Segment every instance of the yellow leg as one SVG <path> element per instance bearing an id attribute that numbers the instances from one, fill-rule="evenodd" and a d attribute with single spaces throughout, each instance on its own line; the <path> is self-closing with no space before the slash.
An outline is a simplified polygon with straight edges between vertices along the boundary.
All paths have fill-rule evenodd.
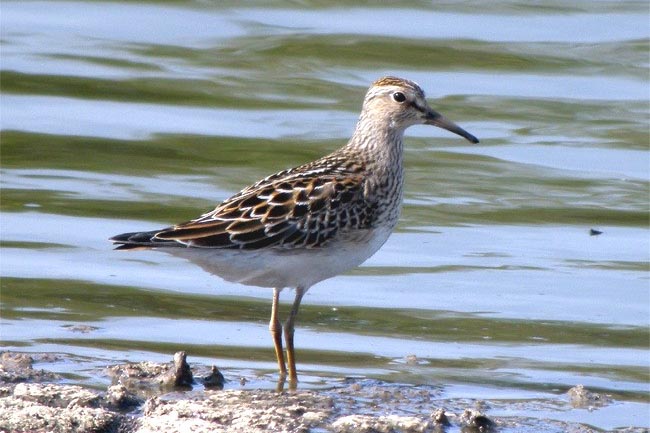
<path id="1" fill-rule="evenodd" d="M 290 387 L 295 389 L 297 381 L 297 376 L 294 347 L 294 325 L 301 301 L 305 291 L 303 288 L 297 287 L 294 302 L 289 316 L 284 326 L 284 334 L 287 351 L 287 357 Z"/>
<path id="2" fill-rule="evenodd" d="M 279 296 L 281 289 L 274 288 L 273 293 L 271 317 L 269 325 L 269 330 L 272 337 L 278 366 L 282 380 L 283 382 L 287 373 L 282 344 L 282 329 L 278 315 Z"/>

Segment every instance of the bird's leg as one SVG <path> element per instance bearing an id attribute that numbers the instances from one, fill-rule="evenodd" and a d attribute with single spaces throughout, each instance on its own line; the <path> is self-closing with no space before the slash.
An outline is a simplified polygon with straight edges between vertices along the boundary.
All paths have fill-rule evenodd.
<path id="1" fill-rule="evenodd" d="M 273 339 L 274 347 L 280 373 L 281 380 L 284 382 L 287 373 L 282 344 L 282 327 L 278 315 L 278 311 L 279 297 L 281 289 L 275 288 L 273 290 L 272 306 L 271 317 L 269 325 L 269 330 Z"/>
<path id="2" fill-rule="evenodd" d="M 304 288 L 297 287 L 294 302 L 288 318 L 284 326 L 284 334 L 287 351 L 287 358 L 289 375 L 290 387 L 295 388 L 297 381 L 297 377 L 294 347 L 294 324 L 302 298 L 305 292 Z"/>

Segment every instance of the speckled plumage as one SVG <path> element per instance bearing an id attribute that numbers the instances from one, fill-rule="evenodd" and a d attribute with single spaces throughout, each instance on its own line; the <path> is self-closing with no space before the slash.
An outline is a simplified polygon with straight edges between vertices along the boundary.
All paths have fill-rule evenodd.
<path id="1" fill-rule="evenodd" d="M 293 353 L 293 324 L 302 296 L 313 284 L 357 266 L 373 254 L 386 240 L 398 222 L 403 194 L 403 134 L 407 127 L 417 124 L 429 124 L 447 129 L 476 143 L 477 139 L 430 108 L 420 87 L 412 81 L 394 77 L 384 77 L 374 82 L 366 94 L 357 127 L 350 141 L 340 149 L 315 161 L 271 175 L 242 190 L 210 211 L 191 221 L 155 231 L 127 233 L 110 238 L 122 249 L 155 248 L 189 259 L 210 272 L 230 281 L 274 288 L 271 328 L 281 373 L 286 372 L 283 355 L 277 313 L 278 294 L 283 287 L 296 288 L 296 299 L 285 329 L 290 376 L 295 382 L 296 374 Z"/>
<path id="2" fill-rule="evenodd" d="M 158 233 L 156 237 L 163 240 L 177 240 L 193 247 L 222 248 L 234 248 L 250 250 L 273 248 L 284 249 L 307 248 L 323 248 L 342 231 L 368 229 L 375 223 L 375 207 L 363 193 L 363 165 L 351 163 L 343 157 L 330 156 L 311 167 L 305 166 L 281 172 L 267 178 L 244 190 L 224 202 L 211 212 L 189 222 Z"/>

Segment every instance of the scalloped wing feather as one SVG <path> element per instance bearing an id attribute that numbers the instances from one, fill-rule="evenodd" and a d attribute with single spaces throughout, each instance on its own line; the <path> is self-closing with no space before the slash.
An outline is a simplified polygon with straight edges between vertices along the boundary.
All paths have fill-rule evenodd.
<path id="1" fill-rule="evenodd" d="M 307 178 L 304 171 L 295 173 L 293 169 L 269 177 L 243 190 L 220 205 L 214 210 L 196 219 L 157 233 L 154 238 L 161 240 L 174 240 L 193 247 L 256 249 L 273 247 L 284 248 L 318 248 L 335 238 L 340 229 L 353 228 L 371 228 L 374 207 L 365 201 L 363 178 L 359 173 L 353 175 L 336 172 L 329 175 L 312 172 Z"/>

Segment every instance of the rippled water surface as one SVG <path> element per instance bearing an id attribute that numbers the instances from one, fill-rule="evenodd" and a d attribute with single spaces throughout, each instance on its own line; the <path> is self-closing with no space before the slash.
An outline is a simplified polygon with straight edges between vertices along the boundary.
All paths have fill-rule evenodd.
<path id="1" fill-rule="evenodd" d="M 359 3 L 345 7 L 333 2 L 231 2 L 3 2 L 1 9 L 1 256 L 2 346 L 14 350 L 65 353 L 76 362 L 55 366 L 76 382 L 96 382 L 96 366 L 118 361 L 167 360 L 175 350 L 187 350 L 191 362 L 220 365 L 235 388 L 239 375 L 255 379 L 254 386 L 274 387 L 276 365 L 267 329 L 271 291 L 223 282 L 187 262 L 154 252 L 115 252 L 106 238 L 120 232 L 152 229 L 193 218 L 259 177 L 317 158 L 341 146 L 351 134 L 365 90 L 373 80 L 387 73 L 414 79 L 426 90 L 432 105 L 482 140 L 475 147 L 444 131 L 422 126 L 409 129 L 406 142 L 407 185 L 402 221 L 385 246 L 359 269 L 316 285 L 304 298 L 296 336 L 302 387 L 336 386 L 347 375 L 404 383 L 437 385 L 448 398 L 500 399 L 513 402 L 558 397 L 577 384 L 611 396 L 614 403 L 593 410 L 552 407 L 522 415 L 585 424 L 604 430 L 649 424 L 650 313 L 648 203 L 650 195 L 648 43 L 650 24 L 647 3 L 631 1 L 525 2 L 506 0 L 491 2 L 394 2 L 383 7 Z"/>

